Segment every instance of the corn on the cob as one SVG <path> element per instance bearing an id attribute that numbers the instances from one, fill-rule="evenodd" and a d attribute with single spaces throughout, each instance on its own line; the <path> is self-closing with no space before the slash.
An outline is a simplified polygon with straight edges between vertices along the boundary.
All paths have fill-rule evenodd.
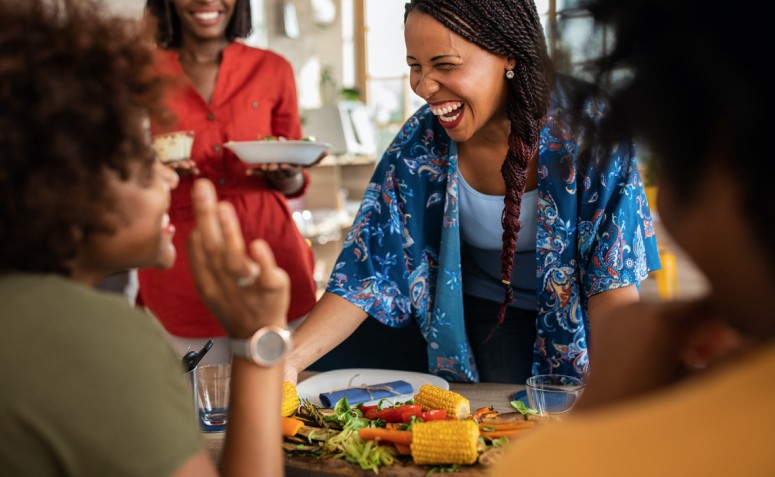
<path id="1" fill-rule="evenodd" d="M 421 465 L 448 464 L 473 464 L 478 458 L 477 444 L 479 435 L 478 425 L 472 420 L 468 419 L 463 421 L 443 420 L 414 423 L 412 429 L 411 455 L 415 463 Z"/>
<path id="2" fill-rule="evenodd" d="M 296 412 L 300 405 L 300 400 L 297 391 L 296 386 L 292 383 L 286 380 L 283 384 L 282 406 L 281 415 L 286 417 L 290 416 Z"/>
<path id="3" fill-rule="evenodd" d="M 459 419 L 464 419 L 470 416 L 470 407 L 469 400 L 457 393 L 439 388 L 432 385 L 426 384 L 421 387 L 419 392 L 415 395 L 414 400 L 415 403 L 423 406 L 423 410 L 438 409 L 445 409 L 448 417 Z"/>

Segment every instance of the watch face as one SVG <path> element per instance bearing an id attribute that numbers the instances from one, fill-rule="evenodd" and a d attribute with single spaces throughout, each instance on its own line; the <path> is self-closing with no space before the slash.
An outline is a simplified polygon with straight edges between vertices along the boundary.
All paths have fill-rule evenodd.
<path id="1" fill-rule="evenodd" d="M 269 332 L 261 336 L 256 343 L 256 350 L 263 360 L 270 362 L 273 362 L 278 360 L 283 357 L 287 349 L 286 342 L 280 334 L 276 332 Z"/>

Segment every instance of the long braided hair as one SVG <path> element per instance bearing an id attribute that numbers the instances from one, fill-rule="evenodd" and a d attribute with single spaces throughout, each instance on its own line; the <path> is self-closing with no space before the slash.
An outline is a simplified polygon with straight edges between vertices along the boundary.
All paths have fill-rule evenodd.
<path id="1" fill-rule="evenodd" d="M 505 296 L 499 312 L 497 327 L 503 323 L 507 307 L 512 301 L 511 277 L 518 234 L 521 227 L 519 220 L 521 202 L 526 180 L 529 160 L 537 153 L 540 132 L 548 105 L 553 73 L 546 46 L 544 34 L 534 2 L 530 0 L 412 0 L 406 4 L 405 20 L 409 13 L 415 10 L 429 15 L 466 40 L 494 54 L 516 59 L 515 77 L 508 81 L 506 106 L 510 127 L 508 142 L 508 151 L 501 168 L 506 187 L 502 225 L 501 277 L 505 288 Z"/>

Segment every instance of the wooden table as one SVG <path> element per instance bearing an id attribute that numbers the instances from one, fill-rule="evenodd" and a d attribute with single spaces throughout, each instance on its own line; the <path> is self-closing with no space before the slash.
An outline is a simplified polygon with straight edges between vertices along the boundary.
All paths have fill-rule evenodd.
<path id="1" fill-rule="evenodd" d="M 356 465 L 348 463 L 340 459 L 321 459 L 295 456 L 291 457 L 285 455 L 285 468 L 287 477 L 372 477 L 376 475 L 371 471 L 362 470 Z M 524 386 L 509 384 L 481 383 L 474 384 L 458 383 L 450 383 L 450 389 L 464 396 L 469 399 L 472 411 L 479 408 L 492 406 L 498 412 L 510 412 L 514 410 L 510 405 L 514 393 L 524 388 Z M 421 477 L 425 476 L 429 468 L 412 465 L 395 465 L 380 468 L 378 476 L 387 477 Z M 208 449 L 215 461 L 219 458 L 223 442 L 224 432 L 204 433 Z M 465 466 L 452 475 L 462 477 L 481 476 L 485 475 L 484 467 L 478 466 Z M 313 372 L 302 372 L 299 377 L 300 382 L 316 373 Z"/>

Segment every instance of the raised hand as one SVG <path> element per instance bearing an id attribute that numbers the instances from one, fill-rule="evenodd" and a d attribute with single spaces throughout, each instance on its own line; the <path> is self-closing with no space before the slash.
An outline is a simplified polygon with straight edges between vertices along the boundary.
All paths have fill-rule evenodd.
<path id="1" fill-rule="evenodd" d="M 267 325 L 286 326 L 290 292 L 290 283 L 287 273 L 276 265 L 272 251 L 266 243 L 261 240 L 252 241 L 247 250 L 243 240 L 238 219 L 231 204 L 218 202 L 213 184 L 208 179 L 197 179 L 192 190 L 192 198 L 197 225 L 189 238 L 189 253 L 191 266 L 197 288 L 204 301 L 232 337 L 246 338 L 258 329 Z"/>

